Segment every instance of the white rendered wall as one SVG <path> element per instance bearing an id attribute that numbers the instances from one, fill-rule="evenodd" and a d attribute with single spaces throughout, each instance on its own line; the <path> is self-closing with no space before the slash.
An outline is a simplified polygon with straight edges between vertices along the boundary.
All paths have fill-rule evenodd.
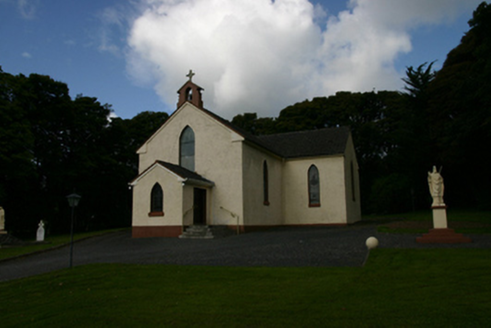
<path id="1" fill-rule="evenodd" d="M 195 136 L 195 165 L 196 173 L 215 183 L 215 187 L 207 192 L 207 199 L 209 205 L 207 223 L 215 225 L 235 225 L 237 222 L 228 211 L 238 214 L 241 219 L 243 218 L 242 193 L 242 137 L 214 119 L 208 114 L 190 104 L 186 103 L 164 123 L 162 127 L 138 150 L 139 156 L 139 169 L 140 173 L 157 160 L 161 160 L 179 165 L 179 139 L 184 127 L 189 126 L 193 129 Z M 174 206 L 185 207 L 181 201 Z M 187 215 L 184 221 L 188 222 Z"/>
<path id="2" fill-rule="evenodd" d="M 182 225 L 182 206 L 181 208 L 182 188 L 181 183 L 177 181 L 177 177 L 164 169 L 159 167 L 155 167 L 149 172 L 133 186 L 133 207 L 132 226 L 171 226 Z M 149 216 L 150 208 L 151 190 L 157 181 L 162 188 L 164 196 L 163 207 L 164 216 Z M 174 205 L 179 203 L 179 207 Z"/>
<path id="3" fill-rule="evenodd" d="M 314 224 L 345 224 L 347 220 L 344 177 L 345 177 L 343 155 L 337 156 L 296 159 L 291 159 L 286 161 L 284 167 L 283 193 L 284 197 L 284 216 L 285 220 L 284 224 L 291 225 Z M 320 194 L 320 207 L 309 207 L 308 180 L 308 170 L 312 164 L 316 165 L 319 172 Z"/>
<path id="4" fill-rule="evenodd" d="M 353 223 L 361 220 L 361 201 L 360 197 L 359 174 L 359 169 L 356 157 L 354 146 L 352 139 L 351 134 L 348 140 L 346 149 L 345 154 L 345 169 L 346 191 L 346 197 L 347 223 Z M 351 162 L 353 166 L 353 170 L 351 170 Z M 351 171 L 353 171 L 353 176 L 351 175 Z M 354 186 L 354 191 L 352 190 L 352 186 Z M 353 198 L 353 192 L 355 197 Z M 352 179 L 354 180 L 352 184 Z"/>
<path id="5" fill-rule="evenodd" d="M 244 207 L 244 211 L 245 225 L 251 226 L 270 225 L 278 225 L 282 224 L 282 190 L 283 168 L 283 160 L 264 151 L 260 151 L 255 147 L 245 144 L 243 146 L 243 163 Z M 265 160 L 267 161 L 269 186 L 269 205 L 264 205 L 263 174 L 263 164 Z"/>

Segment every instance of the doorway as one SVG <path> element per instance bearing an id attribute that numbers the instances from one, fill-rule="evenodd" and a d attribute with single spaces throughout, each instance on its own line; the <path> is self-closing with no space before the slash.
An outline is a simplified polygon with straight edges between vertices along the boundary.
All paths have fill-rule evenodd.
<path id="1" fill-rule="evenodd" d="M 206 189 L 196 188 L 194 188 L 193 220 L 193 224 L 198 225 L 202 225 L 206 224 Z"/>

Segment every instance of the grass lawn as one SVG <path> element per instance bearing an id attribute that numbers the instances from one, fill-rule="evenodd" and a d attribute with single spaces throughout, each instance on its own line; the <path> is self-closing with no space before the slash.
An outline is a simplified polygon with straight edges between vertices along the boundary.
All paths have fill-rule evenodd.
<path id="1" fill-rule="evenodd" d="M 452 326 L 486 327 L 491 325 L 491 250 L 473 249 L 377 249 L 372 252 L 365 268 L 242 268 L 152 265 L 97 264 L 73 268 L 39 276 L 0 283 L 0 307 L 2 327 L 104 327 L 152 327 L 175 326 L 244 327 L 381 326 L 399 327 L 416 326 L 447 327 Z"/>
<path id="2" fill-rule="evenodd" d="M 70 243 L 70 234 L 64 235 L 47 236 L 44 243 L 35 243 L 24 245 L 8 246 L 0 247 L 0 260 L 14 257 L 41 251 L 51 248 L 59 246 Z M 91 232 L 83 233 L 78 233 L 74 234 L 74 241 L 79 240 L 91 237 L 121 230 L 122 229 L 114 229 L 112 230 L 107 230 Z"/>
<path id="3" fill-rule="evenodd" d="M 367 216 L 362 219 L 368 222 L 379 222 L 378 231 L 392 233 L 426 233 L 429 229 L 433 228 L 432 212 L 430 209 L 426 211 L 419 211 L 400 214 L 379 216 Z M 453 228 L 457 233 L 472 234 L 491 234 L 491 211 L 449 209 L 447 212 L 447 221 L 449 228 Z"/>

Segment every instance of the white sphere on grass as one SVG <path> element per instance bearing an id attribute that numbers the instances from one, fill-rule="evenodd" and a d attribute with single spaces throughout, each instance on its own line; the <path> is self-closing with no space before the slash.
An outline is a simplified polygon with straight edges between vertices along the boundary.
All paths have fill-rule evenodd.
<path id="1" fill-rule="evenodd" d="M 366 241 L 366 245 L 368 249 L 373 249 L 377 247 L 379 243 L 378 239 L 372 236 L 373 237 L 369 237 Z"/>

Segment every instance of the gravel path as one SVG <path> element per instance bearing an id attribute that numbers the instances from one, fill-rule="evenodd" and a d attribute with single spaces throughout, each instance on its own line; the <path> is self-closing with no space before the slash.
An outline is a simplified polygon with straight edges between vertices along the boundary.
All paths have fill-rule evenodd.
<path id="1" fill-rule="evenodd" d="M 280 228 L 264 232 L 250 233 L 218 239 L 204 240 L 169 238 L 152 238 L 132 239 L 129 231 L 113 233 L 74 243 L 73 266 L 94 263 L 170 264 L 181 265 L 290 267 L 309 266 L 335 267 L 344 266 L 361 266 L 367 253 L 365 242 L 368 237 L 373 236 L 378 237 L 381 248 L 491 248 L 491 235 L 469 235 L 474 242 L 467 244 L 449 245 L 419 244 L 414 240 L 418 235 L 377 233 L 375 224 L 345 227 Z M 40 274 L 66 268 L 69 263 L 69 246 L 17 259 L 0 262 L 0 281 L 3 281 Z"/>

